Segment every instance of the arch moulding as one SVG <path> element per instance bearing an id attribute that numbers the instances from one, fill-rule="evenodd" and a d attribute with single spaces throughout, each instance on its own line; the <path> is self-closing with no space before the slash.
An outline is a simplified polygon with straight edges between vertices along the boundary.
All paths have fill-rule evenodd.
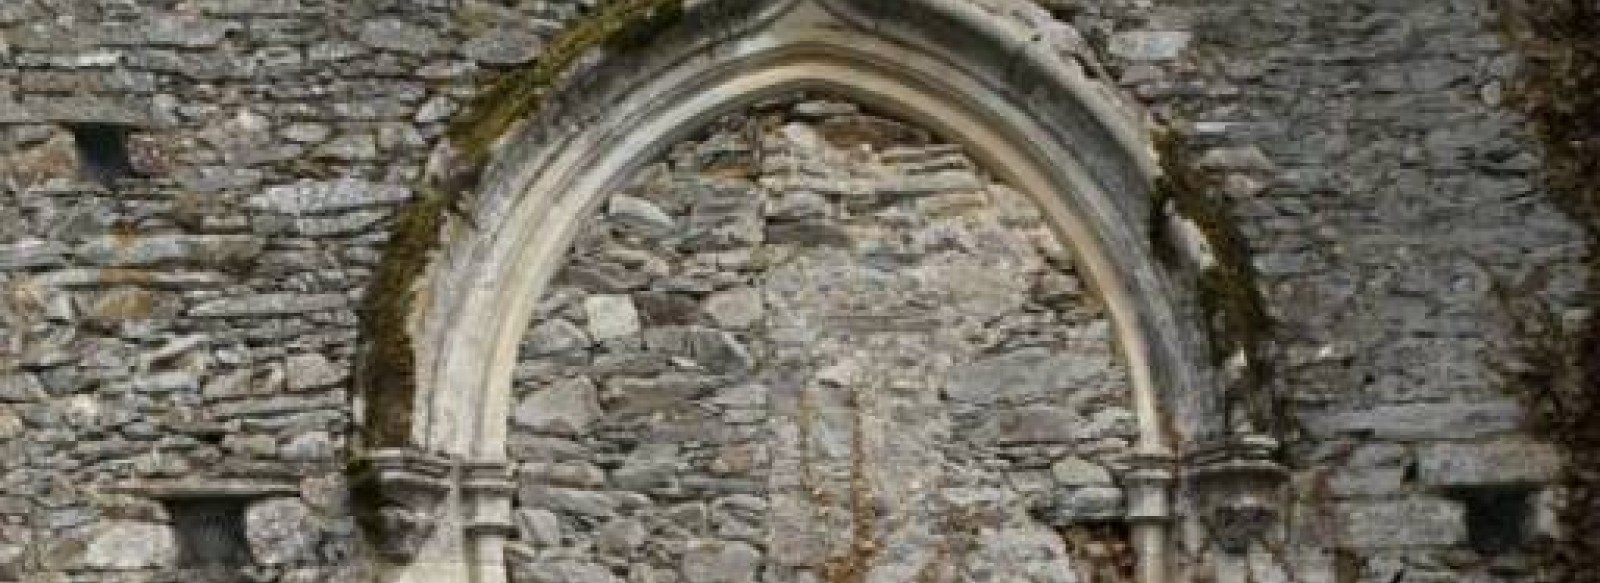
<path id="1" fill-rule="evenodd" d="M 394 483 L 434 483 L 430 527 L 416 536 L 406 562 L 383 577 L 387 581 L 503 583 L 512 489 L 506 462 L 507 421 L 518 348 L 542 291 L 560 267 L 575 233 L 603 198 L 670 146 L 721 115 L 770 96 L 797 90 L 827 90 L 899 115 L 964 145 L 989 171 L 1036 202 L 1105 303 L 1132 381 L 1142 465 L 1125 477 L 1141 582 L 1166 581 L 1169 459 L 1188 437 L 1209 433 L 1215 399 L 1193 327 L 1152 251 L 1147 230 L 1157 164 L 1141 114 L 1082 68 L 1086 51 L 1073 32 L 1024 0 L 713 0 L 688 3 L 683 21 L 654 35 L 649 48 L 590 61 L 552 90 L 553 101 L 588 106 L 547 108 L 508 133 L 497 145 L 471 205 L 475 227 L 451 226 L 421 281 L 409 323 L 415 343 L 417 383 L 409 449 L 371 451 L 372 464 Z"/>

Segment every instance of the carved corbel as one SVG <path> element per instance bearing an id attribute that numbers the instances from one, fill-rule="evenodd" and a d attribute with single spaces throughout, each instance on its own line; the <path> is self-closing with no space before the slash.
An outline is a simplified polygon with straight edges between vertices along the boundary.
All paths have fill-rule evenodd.
<path id="1" fill-rule="evenodd" d="M 1275 461 L 1279 448 L 1278 440 L 1257 433 L 1236 436 L 1198 452 L 1190 459 L 1190 480 L 1213 537 L 1224 552 L 1239 554 L 1247 552 L 1252 542 L 1262 540 L 1277 520 L 1282 506 L 1282 487 L 1288 480 L 1288 469 Z"/>
<path id="2" fill-rule="evenodd" d="M 502 461 L 466 461 L 412 449 L 397 448 L 371 451 L 362 460 L 356 495 L 366 507 L 362 513 L 363 524 L 374 549 L 390 565 L 408 565 L 424 559 L 425 547 L 442 540 L 457 541 L 480 555 L 476 560 L 488 564 L 499 563 L 498 550 L 516 532 L 511 514 L 515 484 L 510 466 Z"/>
<path id="3" fill-rule="evenodd" d="M 455 464 L 445 457 L 405 448 L 372 450 L 364 456 L 353 480 L 355 497 L 361 506 L 360 519 L 373 549 L 387 561 L 397 564 L 409 564 L 433 534 L 438 525 L 447 524 L 448 501 L 455 478 Z"/>

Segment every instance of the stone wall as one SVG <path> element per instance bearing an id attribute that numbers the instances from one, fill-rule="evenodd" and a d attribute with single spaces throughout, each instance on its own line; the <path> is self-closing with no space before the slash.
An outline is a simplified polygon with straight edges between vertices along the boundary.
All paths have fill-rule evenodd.
<path id="1" fill-rule="evenodd" d="M 1519 63 L 1497 32 L 1497 16 L 1489 2 L 1158 2 L 1153 6 L 1061 2 L 1060 13 L 1109 49 L 1111 74 L 1186 140 L 1197 172 L 1205 174 L 1247 240 L 1274 325 L 1273 392 L 1287 403 L 1294 522 L 1275 548 L 1249 558 L 1259 576 L 1272 577 L 1274 563 L 1300 563 L 1300 580 L 1379 581 L 1519 580 L 1528 577 L 1542 537 L 1556 535 L 1546 506 L 1556 494 L 1544 488 L 1558 472 L 1563 457 L 1549 446 L 1528 440 L 1521 403 L 1527 389 L 1508 383 L 1520 360 L 1510 321 L 1541 315 L 1512 312 L 1498 288 L 1535 296 L 1557 320 L 1586 320 L 1587 239 L 1540 187 L 1541 154 L 1525 120 L 1506 106 Z M 1327 548 L 1327 553 L 1297 553 L 1295 548 Z"/>
<path id="2" fill-rule="evenodd" d="M 430 143 L 488 70 L 528 61 L 547 37 L 585 9 L 575 2 L 396 2 L 185 0 L 12 0 L 0 3 L 0 581 L 29 573 L 67 574 L 74 581 L 136 581 L 191 560 L 180 557 L 169 511 L 154 499 L 198 495 L 242 500 L 258 581 L 352 580 L 334 568 L 355 562 L 355 526 L 348 513 L 345 471 L 353 436 L 351 362 L 359 349 L 358 308 L 398 207 L 407 201 Z"/>
<path id="3" fill-rule="evenodd" d="M 352 580 L 339 569 L 361 553 L 343 481 L 359 405 L 351 391 L 359 306 L 399 205 L 408 201 L 428 149 L 488 73 L 529 61 L 553 34 L 592 9 L 590 1 L 12 0 L 0 4 L 0 580 L 146 581 L 179 563 L 172 510 L 155 499 L 237 500 L 260 581 Z M 1264 392 L 1284 404 L 1286 459 L 1295 470 L 1280 527 L 1242 559 L 1212 549 L 1216 526 L 1188 507 L 1180 556 L 1197 573 L 1246 565 L 1260 580 L 1361 581 L 1531 580 L 1525 548 L 1556 532 L 1541 510 L 1561 454 L 1527 437 L 1517 395 L 1504 392 L 1511 317 L 1493 291 L 1499 281 L 1541 297 L 1559 319 L 1582 321 L 1587 240 L 1537 186 L 1541 155 L 1505 102 L 1518 60 L 1499 41 L 1488 1 L 1310 0 L 1040 0 L 1105 59 L 1085 66 L 1114 79 L 1192 150 L 1193 171 L 1213 180 L 1211 193 L 1244 236 L 1273 325 Z M 732 436 L 796 424 L 769 364 L 778 338 L 720 320 L 784 280 L 732 247 L 666 258 L 648 244 L 610 250 L 602 228 L 554 295 L 520 376 L 525 394 L 562 369 L 564 381 L 523 397 L 536 403 L 517 423 L 527 502 L 552 493 L 551 479 L 595 487 L 591 463 L 613 480 L 629 460 L 657 455 L 611 427 L 619 390 L 603 366 L 670 366 L 685 397 Z M 598 224 L 648 232 L 654 220 L 682 228 L 696 220 L 690 200 L 731 198 L 725 245 L 767 243 L 774 229 L 803 242 L 865 227 L 780 228 L 747 198 L 752 170 L 787 159 L 833 172 L 864 162 L 768 153 L 735 128 L 715 127 L 608 206 Z M 717 494 L 739 442 L 684 444 L 673 452 L 707 488 L 673 494 L 707 522 L 666 540 L 731 540 L 700 564 L 719 569 L 770 549 L 762 538 L 714 530 L 764 513 L 740 492 Z M 604 565 L 605 545 L 630 543 L 649 522 L 595 521 L 592 536 L 572 516 L 539 514 L 530 502 L 519 562 L 543 561 L 551 546 L 580 549 L 547 560 Z M 1027 344 L 1082 330 L 1084 350 L 1110 351 L 1084 307 L 1076 317 L 1023 309 L 998 337 L 940 348 L 955 363 L 998 345 L 1017 359 Z M 1067 447 L 994 447 L 991 473 L 1041 485 Z M 641 330 L 587 348 L 588 374 L 546 342 L 595 340 L 589 305 L 615 319 L 626 298 Z M 587 400 L 573 403 L 605 457 L 547 447 L 576 441 L 578 426 L 540 411 L 553 397 Z M 980 424 L 960 402 L 935 408 L 969 452 L 991 447 Z M 707 350 L 722 350 L 732 378 L 696 385 Z M 826 192 L 818 199 L 768 200 L 800 226 Z M 743 477 L 780 475 L 789 454 L 773 449 Z M 651 559 L 668 581 L 693 553 L 675 548 Z M 769 396 L 767 409 L 717 400 L 720 387 L 757 387 L 726 398 Z M 957 152 L 931 149 L 896 164 L 959 164 Z M 881 229 L 909 235 L 921 228 L 890 212 Z M 1080 454 L 1115 469 L 1112 447 Z M 981 495 L 1022 496 L 1029 488 L 1010 484 Z M 813 395 L 846 411 L 837 387 Z M 631 328 L 625 317 L 605 324 L 601 337 Z M 841 430 L 843 421 L 819 412 L 817 424 Z M 834 475 L 824 487 L 847 492 L 849 480 Z M 848 474 L 843 454 L 821 467 Z M 869 260 L 835 253 L 836 267 Z"/>
<path id="4" fill-rule="evenodd" d="M 581 235 L 527 337 L 518 371 L 521 400 L 512 418 L 520 487 L 521 580 L 544 583 L 630 581 L 687 582 L 1003 581 L 1077 582 L 1107 556 L 1074 562 L 1056 527 L 1123 517 L 1119 480 L 1137 433 L 1126 373 L 1117 362 L 1104 310 L 1073 271 L 1073 261 L 1026 197 L 986 178 L 959 147 L 841 100 L 785 100 L 720 119 L 701 138 L 678 145 L 625 191 L 613 195 Z"/>

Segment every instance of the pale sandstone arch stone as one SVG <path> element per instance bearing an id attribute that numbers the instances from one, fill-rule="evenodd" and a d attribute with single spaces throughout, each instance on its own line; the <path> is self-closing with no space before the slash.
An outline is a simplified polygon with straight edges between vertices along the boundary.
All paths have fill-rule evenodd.
<path id="1" fill-rule="evenodd" d="M 510 498 L 472 483 L 473 471 L 504 463 L 512 374 L 521 340 L 543 289 L 564 259 L 574 233 L 604 198 L 665 148 L 717 116 L 768 96 L 801 89 L 823 89 L 899 115 L 963 144 L 991 173 L 1033 198 L 1109 307 L 1116 339 L 1131 372 L 1141 449 L 1151 467 L 1129 479 L 1130 505 L 1144 582 L 1164 581 L 1165 462 L 1179 443 L 1217 433 L 1216 400 L 1196 327 L 1183 316 L 1183 302 L 1153 256 L 1147 232 L 1152 183 L 1159 172 L 1141 115 L 1083 69 L 1074 37 L 1021 0 L 897 0 L 893 1 L 793 0 L 789 1 L 691 3 L 688 23 L 720 20 L 722 35 L 666 30 L 644 54 L 593 64 L 555 92 L 556 98 L 595 104 L 575 116 L 530 120 L 501 143 L 475 200 L 476 229 L 454 229 L 430 268 L 413 321 L 419 368 L 412 440 L 422 451 L 454 461 L 453 473 L 461 482 L 441 504 L 440 524 L 398 581 L 504 582 L 502 530 Z"/>

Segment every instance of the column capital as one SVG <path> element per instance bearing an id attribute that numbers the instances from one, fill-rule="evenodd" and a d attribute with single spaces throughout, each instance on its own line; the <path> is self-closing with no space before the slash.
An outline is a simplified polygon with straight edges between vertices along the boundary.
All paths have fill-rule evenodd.
<path id="1" fill-rule="evenodd" d="M 1171 517 L 1170 489 L 1175 480 L 1173 456 L 1166 452 L 1141 451 L 1130 458 L 1128 470 L 1122 477 L 1127 497 L 1127 521 L 1132 522 L 1163 522 Z"/>

